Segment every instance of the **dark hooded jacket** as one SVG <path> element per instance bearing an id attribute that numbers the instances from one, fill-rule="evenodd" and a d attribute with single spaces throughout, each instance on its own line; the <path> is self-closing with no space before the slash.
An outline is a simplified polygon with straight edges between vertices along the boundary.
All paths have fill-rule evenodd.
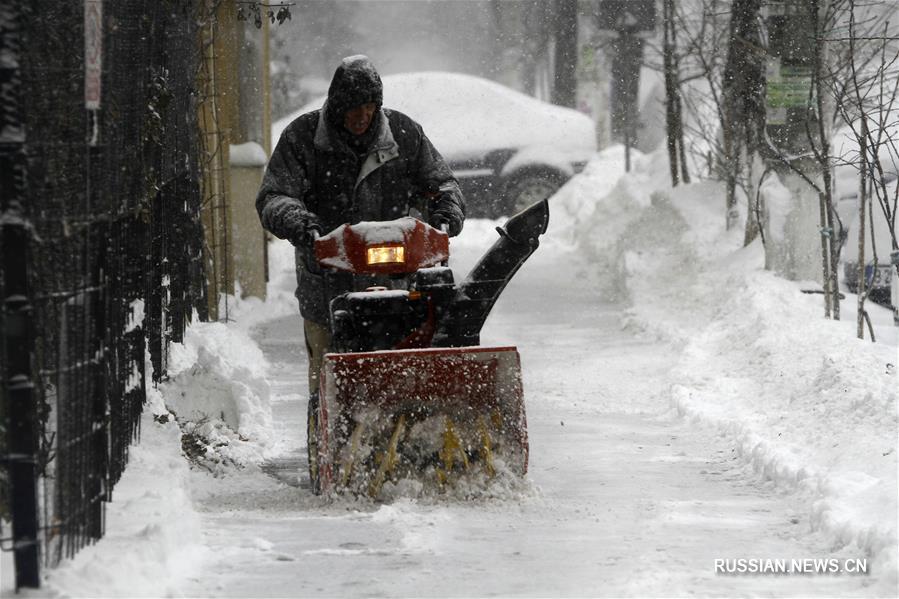
<path id="1" fill-rule="evenodd" d="M 346 58 L 335 72 L 324 108 L 302 115 L 287 126 L 273 151 L 255 204 L 263 227 L 279 238 L 290 239 L 296 247 L 297 293 L 303 318 L 327 325 L 329 299 L 346 291 L 363 289 L 374 284 L 396 286 L 397 282 L 373 277 L 342 275 L 323 275 L 312 262 L 310 242 L 303 233 L 310 224 L 315 224 L 325 233 L 344 223 L 391 220 L 411 214 L 433 224 L 438 219 L 451 223 L 450 234 L 458 234 L 465 214 L 463 198 L 452 172 L 415 121 L 400 112 L 382 108 L 382 83 L 371 62 L 364 55 Z M 343 118 L 347 110 L 369 102 L 375 103 L 378 109 L 367 132 L 357 138 L 343 127 Z"/>

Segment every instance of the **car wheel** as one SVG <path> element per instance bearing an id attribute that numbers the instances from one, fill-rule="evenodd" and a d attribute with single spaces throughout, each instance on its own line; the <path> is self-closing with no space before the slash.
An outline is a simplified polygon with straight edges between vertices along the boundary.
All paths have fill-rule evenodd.
<path id="1" fill-rule="evenodd" d="M 512 176 L 506 186 L 504 210 L 501 212 L 506 215 L 513 215 L 518 213 L 534 204 L 552 196 L 562 185 L 566 181 L 566 177 L 560 173 L 546 170 L 529 170 Z"/>

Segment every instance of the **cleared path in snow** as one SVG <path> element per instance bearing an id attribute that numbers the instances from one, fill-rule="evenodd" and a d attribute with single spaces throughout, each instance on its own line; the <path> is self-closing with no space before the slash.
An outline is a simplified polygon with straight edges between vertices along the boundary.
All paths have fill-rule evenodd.
<path id="1" fill-rule="evenodd" d="M 621 328 L 619 306 L 599 302 L 600 290 L 572 265 L 562 247 L 548 244 L 533 257 L 506 292 L 484 332 L 484 343 L 517 343 L 522 356 L 531 446 L 530 492 L 464 503 L 399 501 L 387 504 L 345 500 L 329 503 L 310 494 L 305 476 L 305 360 L 298 316 L 260 325 L 254 334 L 273 365 L 273 411 L 282 439 L 278 456 L 263 471 L 235 471 L 215 480 L 198 472 L 195 500 L 203 513 L 207 543 L 212 550 L 206 569 L 181 590 L 188 596 L 546 596 L 797 595 L 846 596 L 865 594 L 866 578 L 846 576 L 721 576 L 714 573 L 714 558 L 796 558 L 833 556 L 814 533 L 798 503 L 762 482 L 736 458 L 731 444 L 710 432 L 691 427 L 668 411 L 667 376 L 676 350 Z M 492 224 L 475 221 L 454 250 L 466 265 L 492 240 Z"/>

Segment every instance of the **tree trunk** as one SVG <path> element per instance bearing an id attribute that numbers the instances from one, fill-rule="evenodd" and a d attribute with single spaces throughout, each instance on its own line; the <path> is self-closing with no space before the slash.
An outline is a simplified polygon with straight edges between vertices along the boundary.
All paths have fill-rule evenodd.
<path id="1" fill-rule="evenodd" d="M 722 84 L 723 105 L 721 115 L 721 123 L 724 149 L 726 193 L 726 226 L 728 230 L 736 226 L 738 217 L 736 191 L 744 166 L 741 156 L 748 162 L 753 159 L 764 123 L 764 70 L 759 15 L 762 0 L 733 0 L 731 12 L 729 43 Z M 749 217 L 753 212 L 750 205 Z M 747 223 L 747 231 L 752 227 Z"/>
<path id="2" fill-rule="evenodd" d="M 734 110 L 726 104 L 724 108 L 724 118 L 722 118 L 723 163 L 722 168 L 724 174 L 726 194 L 725 221 L 726 230 L 730 230 L 736 226 L 738 216 L 736 194 L 737 182 L 741 169 L 741 163 L 739 157 L 739 149 L 740 145 L 735 137 L 736 129 L 733 124 L 735 119 Z M 725 100 L 728 94 L 725 88 Z"/>
<path id="3" fill-rule="evenodd" d="M 554 76 L 552 94 L 552 100 L 555 104 L 572 108 L 576 108 L 576 94 L 577 82 L 576 78 L 578 41 L 577 0 L 555 0 L 556 13 L 555 18 L 555 47 Z"/>
<path id="4" fill-rule="evenodd" d="M 677 186 L 680 181 L 678 158 L 678 132 L 682 127 L 679 122 L 678 105 L 680 101 L 679 92 L 674 29 L 674 0 L 663 0 L 663 62 L 666 98 L 666 128 L 670 173 L 673 186 Z"/>
<path id="5" fill-rule="evenodd" d="M 746 157 L 748 187 L 747 188 L 747 206 L 748 212 L 744 230 L 744 247 L 753 242 L 761 233 L 762 211 L 762 207 L 756 204 L 757 197 L 760 204 L 760 196 L 758 191 L 761 181 L 757 181 L 754 173 L 756 164 L 757 155 L 752 155 Z"/>
<path id="6" fill-rule="evenodd" d="M 867 151 L 863 145 L 859 170 L 858 217 L 859 228 L 858 233 L 858 258 L 857 279 L 858 283 L 857 292 L 857 335 L 859 339 L 864 339 L 864 317 L 865 311 L 864 306 L 866 298 L 865 287 L 865 227 L 867 198 Z M 861 138 L 866 140 L 868 135 L 866 118 L 862 117 L 861 122 Z"/>
<path id="7" fill-rule="evenodd" d="M 686 157 L 684 138 L 683 118 L 682 105 L 680 94 L 678 94 L 676 106 L 676 129 L 675 134 L 678 141 L 678 148 L 680 159 L 681 178 L 684 184 L 688 184 L 691 182 Z"/>
<path id="8" fill-rule="evenodd" d="M 829 299 L 828 308 L 834 320 L 840 320 L 840 304 L 838 282 L 838 241 L 835 236 L 833 194 L 833 187 L 830 145 L 830 133 L 826 115 L 831 112 L 825 104 L 828 91 L 824 84 L 827 63 L 826 28 L 828 24 L 823 22 L 822 16 L 825 12 L 830 0 L 810 0 L 810 18 L 815 19 L 814 71 L 813 76 L 817 118 L 819 150 L 816 155 L 823 181 L 823 192 L 820 197 L 822 204 L 822 242 L 824 246 L 824 262 L 823 267 L 824 289 Z"/>

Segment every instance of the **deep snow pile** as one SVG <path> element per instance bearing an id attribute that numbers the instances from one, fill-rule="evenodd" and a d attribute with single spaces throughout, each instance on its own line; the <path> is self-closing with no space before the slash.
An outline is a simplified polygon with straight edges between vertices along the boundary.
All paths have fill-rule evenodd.
<path id="1" fill-rule="evenodd" d="M 272 277 L 267 286 L 266 301 L 253 297 L 230 296 L 221 298 L 220 313 L 228 315 L 229 323 L 194 323 L 186 331 L 183 344 L 172 344 L 168 368 L 168 379 L 159 386 L 164 407 L 178 422 L 186 436 L 183 442 L 186 454 L 197 464 L 215 473 L 224 465 L 255 466 L 277 450 L 278 441 L 274 436 L 272 425 L 269 365 L 258 345 L 250 336 L 249 331 L 261 322 L 296 313 L 295 284 L 293 247 L 287 243 L 274 243 L 270 245 L 269 262 Z"/>
<path id="2" fill-rule="evenodd" d="M 672 378 L 671 403 L 680 413 L 699 422 L 712 424 L 734 438 L 743 456 L 766 478 L 802 494 L 809 502 L 813 526 L 831 535 L 835 545 L 856 544 L 886 576 L 885 584 L 895 586 L 897 533 L 897 387 L 897 332 L 887 311 L 869 303 L 867 308 L 875 321 L 878 343 L 855 339 L 855 296 L 848 293 L 843 305 L 843 322 L 824 320 L 821 295 L 801 293 L 815 284 L 788 282 L 763 269 L 765 253 L 760 241 L 742 248 L 742 231 L 724 232 L 723 186 L 707 182 L 670 189 L 663 153 L 638 158 L 635 170 L 590 206 L 585 192 L 603 184 L 602 173 L 589 169 L 555 196 L 553 203 L 574 229 L 571 240 L 592 259 L 608 293 L 628 298 L 627 323 L 676 346 L 681 356 Z"/>
<path id="3" fill-rule="evenodd" d="M 196 323 L 187 329 L 183 343 L 172 345 L 169 366 L 170 378 L 159 385 L 166 407 L 190 437 L 185 448 L 189 455 L 213 470 L 224 461 L 240 465 L 261 462 L 265 455 L 265 449 L 272 444 L 270 385 L 267 378 L 268 365 L 259 347 L 243 330 L 216 323 Z"/>

